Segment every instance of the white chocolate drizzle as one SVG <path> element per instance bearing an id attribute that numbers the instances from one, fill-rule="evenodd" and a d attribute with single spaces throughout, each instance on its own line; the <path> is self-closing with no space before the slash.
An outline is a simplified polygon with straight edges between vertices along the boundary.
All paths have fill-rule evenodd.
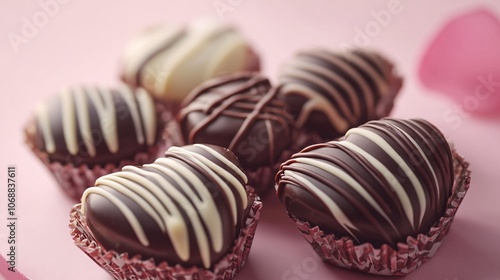
<path id="1" fill-rule="evenodd" d="M 408 165 L 405 159 L 403 159 L 385 139 L 379 135 L 369 130 L 362 128 L 353 128 L 346 133 L 346 137 L 351 134 L 355 134 L 360 135 L 364 137 L 368 140 L 374 143 L 379 147 L 391 158 L 398 164 L 412 184 L 417 195 L 418 200 L 421 211 L 420 210 L 419 225 L 413 225 L 415 229 L 419 226 L 423 219 L 425 213 L 426 205 L 426 201 L 424 189 L 422 185 L 416 175 Z"/>
<path id="2" fill-rule="evenodd" d="M 406 217 L 411 224 L 414 229 L 415 227 L 413 220 L 414 214 L 410 199 L 408 195 L 401 184 L 390 170 L 386 166 L 373 156 L 358 146 L 350 142 L 346 141 L 341 141 L 337 143 L 354 151 L 362 156 L 371 164 L 377 169 L 379 170 L 396 194 L 400 200 L 404 210 Z"/>
<path id="3" fill-rule="evenodd" d="M 321 112 L 329 121 L 336 131 L 343 133 L 351 127 L 361 125 L 363 113 L 367 116 L 368 120 L 376 118 L 376 113 L 377 100 L 389 95 L 391 89 L 386 72 L 382 74 L 378 71 L 386 71 L 385 62 L 375 54 L 361 49 L 351 52 L 337 53 L 321 50 L 316 50 L 301 53 L 285 65 L 280 72 L 279 80 L 282 87 L 280 93 L 285 96 L 291 94 L 297 94 L 303 96 L 306 100 L 297 118 L 297 124 L 299 128 L 304 126 L 310 115 L 314 112 Z M 372 81 L 375 88 L 371 89 L 368 79 Z M 340 71 L 329 69 L 328 64 Z M 363 56 L 356 54 L 361 52 Z M 355 90 L 355 84 L 359 89 Z M 333 100 L 336 104 L 329 100 Z"/>
<path id="4" fill-rule="evenodd" d="M 96 110 L 103 136 L 104 139 L 110 152 L 115 153 L 117 152 L 119 147 L 118 140 L 118 136 L 117 129 L 115 108 L 113 100 L 111 93 L 104 89 L 100 90 L 91 87 L 87 89 L 88 95 L 93 105 Z M 73 145 L 77 145 L 76 140 L 75 143 L 70 143 L 66 142 L 66 146 Z M 63 114 L 63 118 L 70 117 Z"/>
<path id="5" fill-rule="evenodd" d="M 277 178 L 276 188 L 278 195 L 291 215 L 310 222 L 336 234 L 348 234 L 359 242 L 372 242 L 397 246 L 397 242 L 404 242 L 409 235 L 414 236 L 429 229 L 443 212 L 448 196 L 452 193 L 446 193 L 453 183 L 453 170 L 452 155 L 447 142 L 439 131 L 424 120 L 404 120 L 385 118 L 348 130 L 340 140 L 317 144 L 306 148 L 281 165 Z M 302 207 L 294 206 L 306 202 L 313 208 L 312 212 L 302 211 Z M 311 217 L 318 211 L 328 216 L 312 222 Z"/>
<path id="6" fill-rule="evenodd" d="M 123 79 L 132 86 L 141 85 L 158 98 L 172 100 L 180 102 L 193 88 L 205 81 L 218 75 L 240 71 L 257 69 L 247 69 L 248 44 L 242 36 L 230 27 L 215 21 L 202 20 L 193 22 L 184 28 L 174 25 L 155 26 L 135 38 L 127 47 L 123 56 Z"/>
<path id="7" fill-rule="evenodd" d="M 289 175 L 299 181 L 318 197 L 321 199 L 335 219 L 337 220 L 346 231 L 354 237 L 356 236 L 353 234 L 352 230 L 358 230 L 358 229 L 347 216 L 342 210 L 342 208 L 332 199 L 327 196 L 327 195 L 311 182 L 298 173 L 293 171 L 287 171 L 287 175 Z"/>
<path id="8" fill-rule="evenodd" d="M 330 174 L 343 181 L 348 185 L 356 192 L 361 196 L 391 225 L 391 227 L 397 231 L 396 227 L 393 223 L 390 218 L 381 207 L 369 193 L 363 187 L 358 181 L 341 169 L 325 162 L 318 160 L 307 158 L 299 158 L 301 157 L 293 159 L 297 162 L 302 163 L 307 165 L 314 166 Z M 323 192 L 320 196 L 327 205 L 329 209 L 337 209 L 329 205 L 335 202 L 325 194 Z M 322 191 L 319 188 L 313 187 L 314 192 L 317 194 Z M 344 224 L 348 225 L 352 228 L 355 228 L 351 222 L 348 223 L 344 220 Z M 347 226 L 343 228 L 347 230 Z M 338 209 L 334 211 L 340 211 Z M 331 213 L 335 215 L 334 212 Z"/>
<path id="9" fill-rule="evenodd" d="M 210 249 L 210 243 L 215 252 L 221 252 L 224 243 L 222 218 L 212 194 L 203 181 L 186 164 L 180 163 L 179 159 L 196 165 L 205 171 L 209 179 L 217 189 L 212 190 L 224 195 L 230 204 L 229 208 L 235 225 L 238 217 L 248 205 L 247 196 L 243 182 L 247 183 L 247 178 L 238 166 L 208 146 L 197 144 L 195 146 L 202 149 L 222 162 L 224 166 L 219 166 L 202 154 L 179 147 L 172 147 L 167 151 L 167 157 L 157 159 L 154 163 L 145 165 L 141 168 L 126 165 L 121 171 L 104 176 L 97 180 L 94 187 L 88 188 L 82 196 L 82 213 L 86 212 L 86 201 L 90 195 L 98 195 L 103 197 L 118 208 L 129 223 L 142 246 L 151 246 L 143 226 L 132 211 L 114 195 L 103 187 L 109 188 L 129 198 L 154 220 L 162 231 L 166 233 L 180 259 L 185 261 L 190 258 L 190 248 L 187 224 L 192 226 L 203 264 L 207 268 L 211 266 Z M 242 209 L 236 209 L 236 195 L 242 203 Z M 176 186 L 172 185 L 165 177 L 172 179 Z M 175 159 L 168 154 L 176 155 Z M 184 218 L 181 212 L 186 213 Z"/>
<path id="10" fill-rule="evenodd" d="M 49 153 L 53 153 L 58 149 L 53 138 L 60 137 L 64 138 L 65 147 L 58 147 L 67 150 L 69 154 L 76 155 L 83 146 L 91 157 L 96 157 L 96 144 L 93 138 L 93 133 L 100 133 L 110 153 L 116 153 L 119 149 L 119 142 L 117 125 L 121 118 L 116 110 L 117 104 L 113 96 L 118 95 L 126 105 L 127 111 L 122 113 L 130 114 L 134 125 L 136 141 L 141 145 L 145 142 L 149 145 L 155 144 L 157 125 L 155 106 L 153 100 L 143 89 L 138 89 L 134 94 L 127 86 L 114 90 L 98 87 L 76 87 L 61 89 L 58 96 L 60 107 L 51 106 L 51 100 L 42 103 L 38 106 L 36 114 L 45 145 L 45 150 Z M 60 114 L 62 126 L 62 135 L 54 135 L 53 130 L 57 129 L 51 123 L 51 119 L 58 115 Z M 95 110 L 99 124 L 98 128 L 92 126 L 90 112 L 91 107 Z"/>
<path id="11" fill-rule="evenodd" d="M 36 112 L 37 117 L 40 125 L 41 131 L 44 141 L 45 145 L 45 149 L 46 149 L 48 153 L 53 153 L 56 149 L 54 140 L 53 136 L 51 132 L 51 127 L 50 118 L 47 106 L 48 105 L 44 103 L 40 103 L 37 107 Z"/>

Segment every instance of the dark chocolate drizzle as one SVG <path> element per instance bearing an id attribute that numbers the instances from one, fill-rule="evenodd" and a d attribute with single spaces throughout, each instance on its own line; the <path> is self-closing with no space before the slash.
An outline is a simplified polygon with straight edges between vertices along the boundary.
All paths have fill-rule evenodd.
<path id="1" fill-rule="evenodd" d="M 426 121 L 420 119 L 404 120 L 386 118 L 378 121 L 372 121 L 348 132 L 341 140 L 318 144 L 307 147 L 282 164 L 276 178 L 278 196 L 290 215 L 320 228 L 327 233 L 334 233 L 336 237 L 349 236 L 359 243 L 368 242 L 379 248 L 383 243 L 397 249 L 397 242 L 405 242 L 407 237 L 427 231 L 443 213 L 453 185 L 453 170 L 451 150 L 446 140 L 439 130 Z M 400 157 L 408 167 L 409 171 L 400 166 L 395 157 Z M 409 200 L 408 206 L 400 192 L 403 191 Z M 384 142 L 379 142 L 371 133 L 375 133 Z M 412 209 L 413 215 L 409 216 L 408 207 Z M 421 184 L 423 196 L 418 195 Z M 385 174 L 386 169 L 392 174 Z M 390 156 L 394 151 L 397 155 Z"/>
<path id="2" fill-rule="evenodd" d="M 392 64 L 380 55 L 366 50 L 356 49 L 342 53 L 335 53 L 320 49 L 301 52 L 285 64 L 280 73 L 279 82 L 282 87 L 279 93 L 287 103 L 297 121 L 297 127 L 306 131 L 317 133 L 325 140 L 332 140 L 342 135 L 350 128 L 358 126 L 368 121 L 386 117 L 392 109 L 393 102 L 402 84 L 402 79 L 393 73 Z M 321 106 L 311 105 L 322 97 Z M 306 93 L 306 89 L 314 94 Z M 329 104 L 325 106 L 325 101 Z"/>
<path id="3" fill-rule="evenodd" d="M 277 89 L 272 89 L 268 79 L 257 73 L 239 73 L 210 80 L 197 88 L 185 99 L 183 108 L 178 115 L 178 120 L 180 124 L 184 140 L 187 144 L 200 143 L 207 143 L 226 147 L 236 154 L 245 168 L 253 168 L 275 164 L 281 153 L 288 145 L 291 134 L 292 118 L 286 110 L 284 102 L 277 98 Z"/>
<path id="4" fill-rule="evenodd" d="M 92 234 L 102 247 L 121 253 L 128 253 L 129 257 L 141 255 L 142 259 L 154 258 L 155 262 L 167 261 L 169 265 L 179 264 L 186 267 L 197 266 L 208 268 L 226 254 L 231 247 L 242 223 L 248 207 L 247 195 L 245 190 L 246 178 L 239 166 L 237 158 L 225 148 L 209 145 L 198 144 L 179 148 L 175 147 L 168 150 L 163 158 L 141 167 L 126 167 L 121 171 L 104 176 L 96 181 L 96 186 L 87 189 L 82 198 L 82 209 Z M 117 200 L 137 218 L 138 226 L 143 230 L 147 243 L 140 235 L 127 215 L 113 200 Z M 166 211 L 173 222 L 162 222 L 166 217 L 161 215 L 161 211 Z M 186 226 L 186 235 L 180 235 L 180 222 Z M 158 195 L 158 190 L 171 200 L 170 204 Z M 136 201 L 141 201 L 155 211 L 150 212 Z M 174 234 L 170 235 L 169 226 L 173 226 Z M 186 242 L 188 247 L 175 247 Z M 200 157 L 210 163 L 200 163 Z M 235 201 L 234 209 L 230 201 Z M 220 242 L 218 250 L 215 242 Z M 221 172 L 230 172 L 226 176 Z M 174 215 L 177 210 L 181 215 Z M 224 188 L 221 182 L 227 185 Z M 184 242 L 182 236 L 187 238 Z"/>

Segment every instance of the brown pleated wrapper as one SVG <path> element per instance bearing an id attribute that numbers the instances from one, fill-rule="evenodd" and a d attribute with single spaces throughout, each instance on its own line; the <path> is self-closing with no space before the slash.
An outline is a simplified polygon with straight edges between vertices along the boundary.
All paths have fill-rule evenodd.
<path id="1" fill-rule="evenodd" d="M 100 266 L 117 279 L 153 280 L 230 280 L 240 271 L 245 264 L 251 248 L 260 215 L 262 204 L 259 198 L 251 187 L 247 187 L 249 202 L 248 214 L 244 220 L 239 234 L 235 240 L 234 245 L 228 253 L 221 259 L 214 264 L 211 269 L 207 269 L 195 266 L 187 268 L 180 265 L 171 265 L 164 261 L 158 264 L 152 259 L 143 260 L 140 255 L 130 256 L 126 253 L 120 253 L 102 248 L 92 235 L 81 212 L 81 204 L 76 204 L 70 212 L 70 223 L 71 235 L 76 245 Z"/>
<path id="2" fill-rule="evenodd" d="M 437 220 L 427 233 L 418 234 L 416 238 L 409 236 L 405 243 L 398 243 L 398 251 L 387 245 L 383 245 L 379 248 L 375 248 L 369 243 L 355 245 L 352 238 L 343 236 L 339 239 L 332 234 L 326 234 L 316 226 L 311 228 L 309 223 L 291 217 L 304 237 L 311 245 L 316 253 L 326 262 L 342 267 L 373 274 L 391 276 L 404 276 L 418 268 L 435 254 L 443 239 L 449 231 L 457 210 L 468 190 L 470 183 L 470 172 L 468 168 L 469 164 L 453 149 L 454 184 L 451 196 L 448 201 L 444 215 Z"/>
<path id="3" fill-rule="evenodd" d="M 110 163 L 102 165 L 96 165 L 91 167 L 85 164 L 77 166 L 70 164 L 64 164 L 57 162 L 51 162 L 48 153 L 40 150 L 36 147 L 34 142 L 35 132 L 34 126 L 36 121 L 32 118 L 24 128 L 25 142 L 32 151 L 42 162 L 49 170 L 61 187 L 65 194 L 76 201 L 79 201 L 86 188 L 93 186 L 96 180 L 100 177 L 120 170 L 124 165 L 141 165 L 152 162 L 159 157 L 162 157 L 164 152 L 173 144 L 167 129 L 162 129 L 160 138 L 155 145 L 148 147 L 146 151 L 135 154 L 133 159 L 124 159 L 117 163 Z M 159 122 L 166 124 L 172 117 L 171 113 L 167 110 L 161 104 L 157 104 L 156 109 L 160 114 Z"/>

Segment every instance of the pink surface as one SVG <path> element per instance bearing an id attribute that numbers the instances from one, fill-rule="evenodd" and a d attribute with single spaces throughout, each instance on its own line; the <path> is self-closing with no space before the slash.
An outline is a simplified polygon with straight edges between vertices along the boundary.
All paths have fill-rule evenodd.
<path id="1" fill-rule="evenodd" d="M 422 81 L 425 85 L 450 97 L 456 101 L 464 112 L 473 114 L 492 115 L 500 113 L 500 93 L 498 89 L 500 85 L 500 20 L 495 14 L 483 9 L 479 9 L 459 15 L 444 26 L 432 41 L 424 55 L 419 69 L 419 73 Z"/>
<path id="2" fill-rule="evenodd" d="M 431 40 L 450 18 L 481 8 L 487 9 L 498 17 L 500 13 L 499 1 L 411 1 L 407 0 L 361 1 L 277 1 L 212 0 L 168 1 L 164 0 L 128 1 L 35 0 L 15 1 L 1 0 L 0 51 L 0 120 L 4 139 L 0 147 L 3 184 L 0 195 L 0 219 L 6 224 L 6 167 L 12 164 L 17 166 L 17 268 L 31 279 L 111 279 L 73 244 L 68 230 L 69 210 L 73 203 L 63 195 L 48 172 L 24 145 L 21 131 L 39 99 L 54 93 L 61 85 L 89 83 L 112 85 L 118 82 L 118 57 L 128 39 L 149 24 L 168 21 L 184 21 L 201 16 L 209 16 L 237 24 L 262 54 L 265 73 L 275 79 L 278 66 L 297 50 L 311 46 L 321 46 L 341 49 L 348 45 L 366 46 L 378 49 L 395 61 L 406 80 L 393 112 L 394 117 L 423 117 L 436 124 L 455 144 L 458 151 L 471 163 L 472 184 L 449 233 L 435 257 L 404 279 L 500 279 L 499 209 L 500 197 L 498 165 L 500 132 L 500 119 L 475 118 L 458 108 L 458 104 L 421 86 L 417 73 L 420 59 Z M 265 198 L 262 216 L 248 262 L 236 280 L 277 279 L 370 279 L 374 277 L 331 266 L 318 261 L 312 250 L 286 216 L 273 195 Z M 5 257 L 7 249 L 6 239 L 8 235 L 6 226 L 0 226 L 0 251 Z M 14 33 L 23 37 L 13 44 Z M 40 27 L 27 27 L 35 20 Z M 44 3 L 58 3 L 47 7 Z"/>

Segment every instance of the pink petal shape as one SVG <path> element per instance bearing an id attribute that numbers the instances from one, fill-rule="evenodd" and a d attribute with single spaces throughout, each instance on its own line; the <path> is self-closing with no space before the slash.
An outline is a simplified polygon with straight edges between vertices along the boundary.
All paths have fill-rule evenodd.
<path id="1" fill-rule="evenodd" d="M 480 9 L 456 17 L 450 20 L 432 40 L 421 61 L 419 72 L 420 79 L 424 85 L 453 99 L 458 103 L 458 107 L 470 114 L 483 115 L 500 115 L 500 20 L 488 10 Z"/>

